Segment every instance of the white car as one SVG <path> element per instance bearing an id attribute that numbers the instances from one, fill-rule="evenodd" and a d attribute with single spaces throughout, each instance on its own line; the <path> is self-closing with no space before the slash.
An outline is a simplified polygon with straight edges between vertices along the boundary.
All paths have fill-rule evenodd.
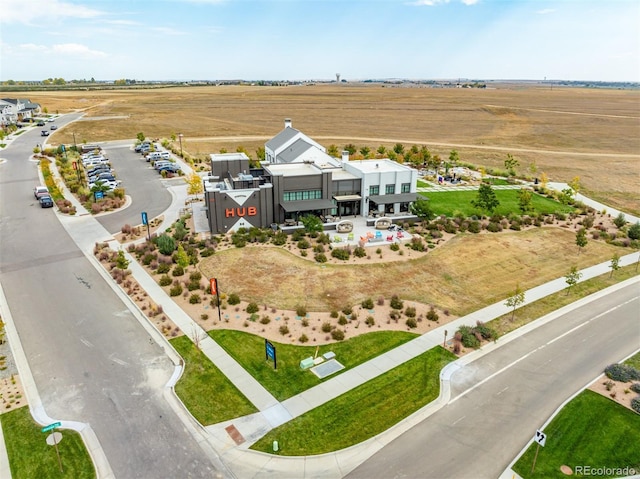
<path id="1" fill-rule="evenodd" d="M 89 183 L 88 187 L 90 190 L 99 185 L 102 185 L 108 188 L 108 190 L 112 190 L 118 187 L 119 182 L 117 180 L 115 181 L 105 181 L 99 180 L 95 183 Z"/>
<path id="2" fill-rule="evenodd" d="M 105 164 L 109 164 L 109 161 L 105 158 L 100 158 L 102 159 L 96 158 L 91 159 L 86 161 L 83 161 L 83 166 L 86 168 L 90 168 L 97 165 Z"/>

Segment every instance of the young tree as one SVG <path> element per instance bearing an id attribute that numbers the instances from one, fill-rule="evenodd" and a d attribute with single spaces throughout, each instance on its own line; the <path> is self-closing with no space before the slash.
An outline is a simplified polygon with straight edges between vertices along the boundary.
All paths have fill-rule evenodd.
<path id="1" fill-rule="evenodd" d="M 515 310 L 525 302 L 525 292 L 521 289 L 519 285 L 517 285 L 513 293 L 505 302 L 505 306 L 512 308 L 512 312 L 511 321 L 513 321 L 515 313 Z"/>
<path id="2" fill-rule="evenodd" d="M 117 254 L 116 261 L 116 266 L 118 269 L 125 270 L 128 268 L 130 262 L 129 261 L 125 256 L 124 252 L 123 250 L 119 250 Z"/>
<path id="3" fill-rule="evenodd" d="M 530 190 L 523 188 L 518 191 L 518 196 L 519 208 L 524 215 L 534 210 L 532 203 L 532 194 Z"/>
<path id="4" fill-rule="evenodd" d="M 338 145 L 332 144 L 327 148 L 327 154 L 333 157 L 337 157 L 336 158 L 341 156 L 337 146 Z"/>
<path id="5" fill-rule="evenodd" d="M 616 271 L 621 268 L 620 263 L 620 257 L 618 253 L 614 253 L 613 257 L 612 255 L 610 266 L 611 270 L 610 277 L 612 277 L 615 271 Z"/>
<path id="6" fill-rule="evenodd" d="M 204 193 L 204 188 L 202 180 L 199 175 L 195 172 L 194 172 L 186 177 L 185 176 L 185 181 L 187 184 L 187 193 L 190 195 L 196 195 Z"/>
<path id="7" fill-rule="evenodd" d="M 640 222 L 636 222 L 636 223 L 629 227 L 627 233 L 628 237 L 632 240 L 636 240 L 640 239 Z"/>
<path id="8" fill-rule="evenodd" d="M 529 172 L 533 175 L 535 175 L 538 171 L 538 167 L 535 161 L 533 161 L 529 166 Z"/>
<path id="9" fill-rule="evenodd" d="M 265 150 L 264 146 L 261 146 L 256 149 L 256 157 L 258 161 L 264 161 L 265 159 Z"/>
<path id="10" fill-rule="evenodd" d="M 420 198 L 413 202 L 410 206 L 410 211 L 424 222 L 426 223 L 431 220 L 435 217 L 435 215 L 431 208 L 429 200 L 425 198 Z"/>
<path id="11" fill-rule="evenodd" d="M 582 272 L 578 271 L 577 266 L 574 265 L 566 275 L 565 280 L 568 285 L 567 292 L 567 296 L 574 285 L 578 283 L 582 276 Z"/>
<path id="12" fill-rule="evenodd" d="M 136 137 L 139 142 L 143 142 L 145 139 L 146 138 L 143 132 L 138 132 L 140 133 L 137 133 Z"/>
<path id="13" fill-rule="evenodd" d="M 393 151 L 398 155 L 403 155 L 405 150 L 404 146 L 400 143 L 396 143 L 393 148 Z"/>
<path id="14" fill-rule="evenodd" d="M 542 172 L 540 178 L 540 183 L 542 187 L 542 188 L 546 188 L 549 179 L 546 173 L 544 172 Z"/>
<path id="15" fill-rule="evenodd" d="M 449 161 L 454 167 L 458 163 L 460 159 L 459 157 L 459 153 L 454 149 L 455 150 L 451 150 L 449 157 Z"/>
<path id="16" fill-rule="evenodd" d="M 491 214 L 498 207 L 500 203 L 496 196 L 494 191 L 489 184 L 482 184 L 479 188 L 477 198 L 470 203 L 475 207 L 487 211 Z"/>
<path id="17" fill-rule="evenodd" d="M 379 155 L 384 155 L 386 152 L 386 147 L 384 145 L 380 145 L 376 150 Z"/>
<path id="18" fill-rule="evenodd" d="M 368 157 L 371 151 L 369 147 L 368 146 L 364 146 L 360 148 L 360 152 L 366 160 Z"/>
<path id="19" fill-rule="evenodd" d="M 613 222 L 618 229 L 620 229 L 624 227 L 627 222 L 624 213 L 620 212 L 617 217 L 613 220 Z"/>
<path id="20" fill-rule="evenodd" d="M 302 217 L 301 216 L 300 220 L 304 226 L 306 231 L 311 233 L 312 232 L 323 232 L 323 224 L 320 218 L 314 215 L 306 215 Z"/>
<path id="21" fill-rule="evenodd" d="M 190 260 L 188 255 L 181 244 L 179 244 L 178 247 L 176 254 L 176 263 L 183 268 L 185 268 L 190 264 Z"/>
<path id="22" fill-rule="evenodd" d="M 575 176 L 568 184 L 571 189 L 576 193 L 577 193 L 581 190 L 580 178 L 579 176 Z"/>
<path id="23" fill-rule="evenodd" d="M 581 252 L 582 248 L 584 248 L 588 243 L 587 235 L 586 230 L 585 228 L 582 228 L 576 232 L 576 244 L 579 248 L 579 253 Z"/>
<path id="24" fill-rule="evenodd" d="M 511 176 L 515 176 L 516 174 L 516 168 L 520 165 L 518 160 L 514 158 L 511 154 L 507 154 L 507 158 L 504 162 L 505 170 L 506 168 Z"/>
<path id="25" fill-rule="evenodd" d="M 351 155 L 355 154 L 357 150 L 357 147 L 353 144 L 349 143 L 344 146 L 344 150 L 346 151 Z"/>

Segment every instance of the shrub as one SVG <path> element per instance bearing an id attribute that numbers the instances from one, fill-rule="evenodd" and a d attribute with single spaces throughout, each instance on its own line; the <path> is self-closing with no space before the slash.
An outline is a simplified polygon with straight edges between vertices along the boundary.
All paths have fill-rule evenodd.
<path id="1" fill-rule="evenodd" d="M 325 249 L 324 245 L 320 243 L 318 244 L 316 244 L 313 249 L 314 253 L 324 253 Z"/>
<path id="2" fill-rule="evenodd" d="M 461 326 L 458 332 L 462 333 L 461 334 L 461 341 L 464 346 L 468 348 L 472 348 L 477 349 L 480 345 L 480 341 L 474 333 L 473 328 L 466 326 Z"/>
<path id="3" fill-rule="evenodd" d="M 176 243 L 174 239 L 166 234 L 163 233 L 162 235 L 158 236 L 156 240 L 156 244 L 160 253 L 167 255 L 171 255 L 176 247 Z"/>
<path id="4" fill-rule="evenodd" d="M 173 296 L 178 296 L 182 294 L 183 290 L 182 286 L 179 284 L 175 284 L 170 290 L 170 296 L 175 297 Z"/>
<path id="5" fill-rule="evenodd" d="M 280 334 L 284 336 L 285 335 L 289 334 L 289 329 L 287 325 L 285 324 L 283 324 L 279 329 Z"/>
<path id="6" fill-rule="evenodd" d="M 198 282 L 201 280 L 202 276 L 200 272 L 196 271 L 197 272 L 193 272 L 189 275 L 189 279 L 192 281 L 196 281 Z"/>
<path id="7" fill-rule="evenodd" d="M 439 317 L 439 316 L 433 307 L 432 305 L 426 315 L 426 318 L 431 321 L 438 321 Z"/>
<path id="8" fill-rule="evenodd" d="M 332 330 L 332 325 L 328 322 L 324 322 L 321 327 L 322 332 L 328 333 L 329 332 Z"/>
<path id="9" fill-rule="evenodd" d="M 339 329 L 336 329 L 331 332 L 331 336 L 334 340 L 338 341 L 342 341 L 343 340 L 345 336 L 344 331 L 343 331 Z"/>
<path id="10" fill-rule="evenodd" d="M 338 324 L 340 325 L 344 325 L 348 324 L 348 320 L 346 316 L 341 314 L 338 320 Z"/>
<path id="11" fill-rule="evenodd" d="M 355 257 L 361 258 L 366 256 L 366 252 L 364 247 L 360 246 L 358 246 L 354 249 L 353 253 Z"/>
<path id="12" fill-rule="evenodd" d="M 639 397 L 633 398 L 631 401 L 631 406 L 634 411 L 640 414 L 640 395 Z"/>
<path id="13" fill-rule="evenodd" d="M 352 314 L 353 311 L 351 306 L 346 306 L 342 308 L 342 313 L 346 315 L 348 315 Z"/>
<path id="14" fill-rule="evenodd" d="M 171 278 L 167 275 L 166 274 L 160 277 L 159 284 L 161 286 L 169 286 L 172 282 Z"/>
<path id="15" fill-rule="evenodd" d="M 616 363 L 610 365 L 605 368 L 605 373 L 607 377 L 613 380 L 623 382 L 628 382 L 634 380 L 640 380 L 640 371 L 631 366 Z"/>
<path id="16" fill-rule="evenodd" d="M 201 288 L 201 283 L 198 281 L 189 281 L 187 284 L 187 289 L 190 291 L 194 291 Z"/>
<path id="17" fill-rule="evenodd" d="M 305 335 L 307 334 L 303 334 L 299 337 L 298 341 L 301 343 L 305 343 L 309 341 L 309 338 Z"/>
<path id="18" fill-rule="evenodd" d="M 184 275 L 184 269 L 182 266 L 178 265 L 176 265 L 173 270 L 171 274 L 175 277 Z"/>
<path id="19" fill-rule="evenodd" d="M 498 223 L 494 222 L 490 222 L 486 227 L 487 231 L 492 232 L 498 232 L 502 231 L 502 226 Z"/>
<path id="20" fill-rule="evenodd" d="M 361 304 L 362 308 L 370 310 L 374 308 L 374 304 L 372 299 L 370 298 L 368 298 L 361 302 Z"/>
<path id="21" fill-rule="evenodd" d="M 424 251 L 426 247 L 424 241 L 420 238 L 414 238 L 416 237 L 412 238 L 410 243 L 409 246 L 412 250 L 422 252 Z"/>
<path id="22" fill-rule="evenodd" d="M 269 324 L 269 323 L 271 320 L 269 316 L 268 315 L 265 315 L 260 319 L 260 323 L 263 324 Z"/>
<path id="23" fill-rule="evenodd" d="M 377 304 L 380 306 L 383 306 L 385 304 L 385 300 L 384 297 L 380 296 L 377 300 Z"/>
<path id="24" fill-rule="evenodd" d="M 620 229 L 621 228 L 627 223 L 624 213 L 619 213 L 619 214 L 613 221 L 614 225 L 618 228 Z"/>
<path id="25" fill-rule="evenodd" d="M 297 243 L 297 247 L 302 250 L 310 248 L 310 244 L 308 240 L 304 239 L 300 239 Z"/>
<path id="26" fill-rule="evenodd" d="M 143 256 L 142 261 L 143 265 L 147 265 L 146 266 L 150 265 L 151 262 L 157 258 L 157 255 L 152 253 L 148 253 Z"/>
<path id="27" fill-rule="evenodd" d="M 370 327 L 374 325 L 375 324 L 375 320 L 373 316 L 368 316 L 365 320 L 365 324 Z"/>
<path id="28" fill-rule="evenodd" d="M 159 263 L 156 272 L 159 274 L 163 274 L 168 273 L 171 269 L 171 265 L 168 263 Z"/>
<path id="29" fill-rule="evenodd" d="M 640 222 L 638 222 L 633 225 L 629 227 L 627 232 L 628 236 L 631 240 L 636 240 L 640 239 Z"/>
<path id="30" fill-rule="evenodd" d="M 391 308 L 398 310 L 399 310 L 403 309 L 403 301 L 398 297 L 399 296 L 394 294 L 391 299 L 390 304 Z"/>
<path id="31" fill-rule="evenodd" d="M 240 303 L 240 299 L 238 294 L 236 293 L 231 293 L 228 298 L 227 301 L 229 305 L 236 305 Z"/>
<path id="32" fill-rule="evenodd" d="M 411 317 L 407 319 L 405 323 L 409 328 L 413 329 L 417 327 L 417 322 L 415 318 Z"/>
<path id="33" fill-rule="evenodd" d="M 325 254 L 323 253 L 318 253 L 314 255 L 314 257 L 315 261 L 319 263 L 325 263 L 327 262 L 327 258 Z"/>
<path id="34" fill-rule="evenodd" d="M 199 294 L 195 293 L 192 293 L 189 299 L 189 303 L 192 304 L 197 304 L 201 303 L 201 298 Z"/>
<path id="35" fill-rule="evenodd" d="M 404 314 L 408 317 L 411 318 L 415 318 L 416 316 L 416 311 L 415 307 L 407 307 Z"/>
<path id="36" fill-rule="evenodd" d="M 305 306 L 299 305 L 297 306 L 296 307 L 296 314 L 301 317 L 303 317 L 307 315 L 307 311 Z"/>
<path id="37" fill-rule="evenodd" d="M 246 310 L 246 312 L 250 314 L 256 313 L 259 311 L 259 307 L 257 303 L 253 302 L 251 302 L 247 305 Z"/>
<path id="38" fill-rule="evenodd" d="M 632 391 L 640 394 L 640 383 L 633 383 L 630 387 L 630 388 Z"/>
<path id="39" fill-rule="evenodd" d="M 204 313 L 200 315 L 201 320 L 207 320 L 209 318 L 208 314 Z"/>
<path id="40" fill-rule="evenodd" d="M 389 247 L 391 251 L 398 251 L 400 248 L 399 244 L 395 243 L 392 243 Z"/>
<path id="41" fill-rule="evenodd" d="M 332 310 L 330 313 L 330 317 L 336 319 L 334 318 L 338 318 L 339 314 L 337 310 Z"/>
<path id="42" fill-rule="evenodd" d="M 333 257 L 337 259 L 344 260 L 348 260 L 350 256 L 350 250 L 347 248 L 337 248 L 332 250 L 331 255 Z"/>

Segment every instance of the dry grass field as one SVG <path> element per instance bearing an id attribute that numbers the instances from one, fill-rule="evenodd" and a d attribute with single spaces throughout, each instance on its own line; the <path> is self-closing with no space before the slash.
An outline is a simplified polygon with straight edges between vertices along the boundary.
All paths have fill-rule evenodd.
<path id="1" fill-rule="evenodd" d="M 564 276 L 573 264 L 580 268 L 609 260 L 616 251 L 621 254 L 620 248 L 598 241 L 591 241 L 582 253 L 578 253 L 574 230 L 557 227 L 545 227 L 520 232 L 493 234 L 459 235 L 425 255 L 413 260 L 375 263 L 363 258 L 356 264 L 319 264 L 310 259 L 303 259 L 281 248 L 259 246 L 225 250 L 203 260 L 199 267 L 205 277 L 217 277 L 226 292 L 236 292 L 242 299 L 284 309 L 295 310 L 298 305 L 306 306 L 308 311 L 331 311 L 358 304 L 367 298 L 389 297 L 397 293 L 402 299 L 425 304 L 432 304 L 457 316 L 461 316 L 508 297 L 518 284 L 525 290 L 556 278 Z"/>
<path id="2" fill-rule="evenodd" d="M 86 111 L 86 118 L 96 120 L 79 122 L 61 130 L 51 137 L 50 142 L 71 142 L 74 132 L 78 141 L 100 141 L 135 137 L 140 130 L 150 137 L 170 138 L 172 134 L 184 133 L 183 148 L 193 156 L 203 157 L 222 148 L 233 151 L 240 145 L 252 153 L 282 129 L 284 117 L 292 118 L 294 126 L 326 146 L 350 143 L 375 149 L 380 145 L 391 146 L 396 143 L 425 145 L 445 159 L 454 147 L 463 161 L 491 167 L 502 167 L 508 152 L 520 160 L 520 171 L 525 173 L 533 162 L 554 181 L 568 181 L 579 175 L 587 195 L 630 213 L 640 214 L 640 91 L 547 87 L 504 84 L 489 89 L 445 89 L 354 84 L 280 87 L 227 86 L 219 87 L 181 87 L 140 90 L 52 92 L 34 92 L 25 95 L 51 112 Z"/>

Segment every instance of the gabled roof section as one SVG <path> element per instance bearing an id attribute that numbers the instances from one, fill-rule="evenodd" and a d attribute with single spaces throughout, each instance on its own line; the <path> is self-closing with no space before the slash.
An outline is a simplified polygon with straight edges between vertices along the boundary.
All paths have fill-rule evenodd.
<path id="1" fill-rule="evenodd" d="M 301 133 L 300 131 L 291 127 L 286 127 L 288 128 L 283 129 L 280 133 L 266 143 L 265 147 L 275 152 L 284 145 L 291 140 L 297 135 Z"/>
<path id="2" fill-rule="evenodd" d="M 303 153 L 313 146 L 301 138 L 297 140 L 283 151 L 276 155 L 276 163 L 290 163 L 294 161 L 300 157 Z"/>

